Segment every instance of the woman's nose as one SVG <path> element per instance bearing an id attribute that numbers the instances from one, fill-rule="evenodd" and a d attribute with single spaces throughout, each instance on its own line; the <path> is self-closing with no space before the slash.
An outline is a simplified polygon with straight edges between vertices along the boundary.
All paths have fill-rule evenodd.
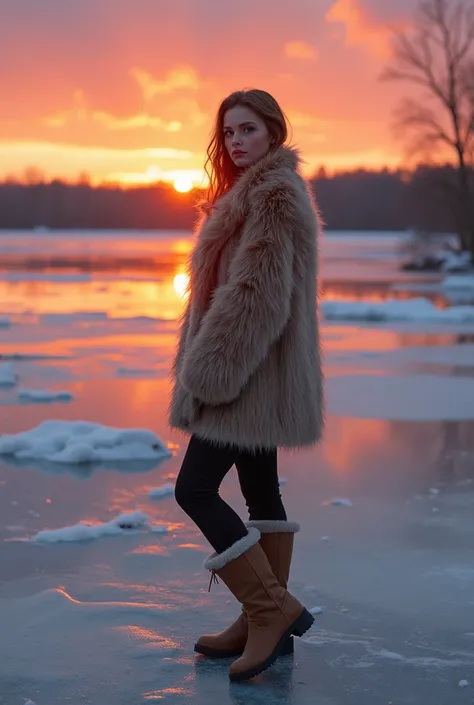
<path id="1" fill-rule="evenodd" d="M 232 141 L 232 145 L 233 147 L 242 145 L 241 144 L 241 140 L 240 137 L 235 134 L 234 135 Z"/>

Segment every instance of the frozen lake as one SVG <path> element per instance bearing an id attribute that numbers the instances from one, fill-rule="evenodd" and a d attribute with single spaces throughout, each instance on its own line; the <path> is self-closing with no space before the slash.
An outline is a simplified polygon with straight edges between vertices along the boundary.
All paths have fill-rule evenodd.
<path id="1" fill-rule="evenodd" d="M 0 451 L 6 435 L 28 431 L 49 420 L 86 421 L 119 429 L 145 429 L 155 434 L 158 446 L 146 436 L 129 437 L 126 451 L 108 436 L 113 459 L 78 464 L 67 440 L 62 462 L 52 461 L 43 436 L 35 446 L 36 458 L 22 458 L 19 449 L 0 455 L 0 705 L 23 705 L 29 699 L 37 705 L 139 705 L 149 703 L 247 705 L 472 705 L 474 692 L 474 296 L 467 278 L 451 288 L 440 276 L 399 273 L 399 234 L 329 234 L 321 244 L 323 338 L 328 412 L 325 442 L 316 450 L 280 454 L 280 471 L 288 518 L 300 522 L 290 588 L 309 608 L 322 607 L 311 630 L 297 644 L 294 658 L 286 657 L 247 685 L 229 685 L 226 663 L 195 658 L 192 647 L 199 634 L 224 627 L 239 609 L 221 584 L 208 593 L 208 577 L 201 565 L 210 548 L 176 505 L 170 492 L 185 449 L 186 438 L 167 429 L 168 378 L 183 301 L 185 263 L 192 241 L 188 233 L 1 233 L 0 237 Z M 245 516 L 234 473 L 224 482 L 224 497 Z M 142 518 L 133 529 L 116 527 L 115 517 L 139 511 Z M 78 540 L 78 529 L 64 530 L 83 521 L 86 540 Z M 334 498 L 350 499 L 351 507 L 331 503 Z M 170 457 L 160 456 L 161 442 Z"/>

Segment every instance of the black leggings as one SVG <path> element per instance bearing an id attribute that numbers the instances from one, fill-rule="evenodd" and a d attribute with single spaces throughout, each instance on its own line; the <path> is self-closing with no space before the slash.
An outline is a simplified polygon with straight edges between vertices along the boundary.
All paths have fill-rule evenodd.
<path id="1" fill-rule="evenodd" d="M 216 552 L 221 553 L 247 534 L 247 529 L 238 515 L 219 495 L 219 488 L 225 476 L 234 464 L 236 465 L 240 486 L 248 508 L 250 520 L 286 520 L 286 513 L 281 499 L 277 468 L 277 449 L 254 452 L 244 451 L 232 445 L 214 445 L 192 435 L 176 482 L 175 493 L 177 502 L 199 528 Z"/>

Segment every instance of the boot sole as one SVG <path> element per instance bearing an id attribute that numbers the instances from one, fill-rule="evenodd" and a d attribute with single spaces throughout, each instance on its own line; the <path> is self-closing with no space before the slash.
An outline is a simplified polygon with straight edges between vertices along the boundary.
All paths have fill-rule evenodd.
<path id="1" fill-rule="evenodd" d="M 243 649 L 225 650 L 219 650 L 196 643 L 194 647 L 195 652 L 210 658 L 219 659 L 235 658 L 241 656 L 243 652 Z M 284 656 L 294 654 L 294 643 L 293 636 L 289 636 L 282 648 L 278 656 Z"/>
<path id="2" fill-rule="evenodd" d="M 286 640 L 293 635 L 300 637 L 304 635 L 311 627 L 315 621 L 313 616 L 305 607 L 302 613 L 286 631 L 283 635 L 270 656 L 264 661 L 251 669 L 240 673 L 234 674 L 230 673 L 229 677 L 232 682 L 242 682 L 258 675 L 269 668 L 278 658 L 282 653 Z"/>

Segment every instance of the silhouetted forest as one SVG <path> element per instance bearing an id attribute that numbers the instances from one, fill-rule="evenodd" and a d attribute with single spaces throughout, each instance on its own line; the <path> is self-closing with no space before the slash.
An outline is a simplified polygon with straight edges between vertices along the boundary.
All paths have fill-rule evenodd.
<path id="1" fill-rule="evenodd" d="M 0 228 L 16 229 L 43 226 L 52 228 L 99 229 L 189 229 L 197 217 L 194 205 L 200 194 L 195 191 L 187 194 L 179 194 L 169 185 L 162 183 L 147 187 L 127 188 L 105 186 L 93 187 L 86 183 L 70 184 L 54 181 L 50 183 L 0 183 Z M 362 170 L 329 176 L 322 169 L 311 182 L 327 229 L 368 230 L 403 230 L 411 226 L 428 231 L 454 231 L 456 223 L 455 181 L 455 171 L 450 167 L 435 168 L 420 166 L 413 172 L 368 171 Z"/>

